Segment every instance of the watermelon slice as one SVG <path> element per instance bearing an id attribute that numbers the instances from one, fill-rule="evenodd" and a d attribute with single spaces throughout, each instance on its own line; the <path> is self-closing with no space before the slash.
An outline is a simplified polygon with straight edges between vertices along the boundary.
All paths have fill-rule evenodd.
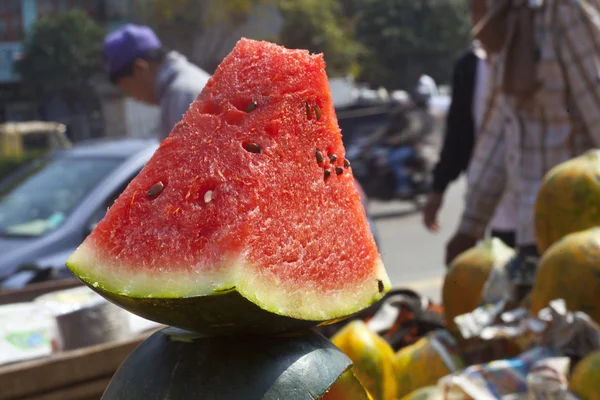
<path id="1" fill-rule="evenodd" d="M 323 57 L 298 50 L 291 50 L 269 43 L 242 39 L 224 60 L 201 94 L 139 174 L 124 191 L 92 233 L 68 260 L 68 267 L 83 281 L 108 299 L 141 316 L 165 324 L 211 334 L 283 332 L 333 321 L 360 311 L 380 299 L 390 289 L 390 283 L 369 228 L 345 153 L 330 94 Z"/>

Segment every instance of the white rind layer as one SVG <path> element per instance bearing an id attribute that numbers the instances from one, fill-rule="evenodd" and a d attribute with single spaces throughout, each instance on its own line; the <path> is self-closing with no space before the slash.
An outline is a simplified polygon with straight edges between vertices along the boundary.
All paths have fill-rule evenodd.
<path id="1" fill-rule="evenodd" d="M 344 286 L 338 290 L 324 292 L 318 287 L 303 286 L 300 292 L 296 283 L 287 285 L 269 274 L 259 274 L 260 269 L 249 264 L 240 258 L 230 258 L 216 268 L 198 268 L 200 272 L 195 276 L 188 273 L 178 275 L 165 266 L 162 272 L 145 273 L 143 269 L 122 265 L 112 265 L 102 262 L 92 247 L 85 242 L 72 254 L 67 263 L 68 267 L 82 280 L 89 285 L 108 292 L 133 298 L 173 299 L 215 295 L 221 292 L 235 290 L 242 296 L 262 309 L 280 315 L 298 319 L 320 321 L 328 320 L 349 315 L 380 299 L 392 286 L 381 260 L 377 259 L 372 278 Z M 385 289 L 380 293 L 380 280 Z"/>

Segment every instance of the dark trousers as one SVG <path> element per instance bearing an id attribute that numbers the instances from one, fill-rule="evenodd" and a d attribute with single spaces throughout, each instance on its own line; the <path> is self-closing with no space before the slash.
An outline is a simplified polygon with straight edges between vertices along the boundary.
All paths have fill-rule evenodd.
<path id="1" fill-rule="evenodd" d="M 494 237 L 498 238 L 503 241 L 506 245 L 512 248 L 514 248 L 516 244 L 516 233 L 513 231 L 508 231 L 492 230 L 491 232 L 491 236 Z"/>

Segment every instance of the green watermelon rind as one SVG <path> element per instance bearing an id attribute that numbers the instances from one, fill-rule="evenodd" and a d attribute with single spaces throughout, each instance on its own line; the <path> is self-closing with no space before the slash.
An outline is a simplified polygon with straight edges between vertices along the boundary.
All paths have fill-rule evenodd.
<path id="1" fill-rule="evenodd" d="M 323 336 L 310 330 L 291 337 L 244 337 L 238 338 L 216 337 L 205 337 L 171 328 L 167 328 L 153 334 L 133 351 L 115 373 L 102 398 L 106 400 L 112 399 L 147 400 L 195 398 L 212 399 L 259 399 L 270 400 L 283 399 L 294 400 L 319 398 L 351 368 L 352 362 L 348 357 Z"/>
<path id="2" fill-rule="evenodd" d="M 199 286 L 198 282 L 191 281 L 187 275 L 175 280 L 173 276 L 145 279 L 153 284 L 142 288 L 139 283 L 143 281 L 140 272 L 128 278 L 117 276 L 117 268 L 102 268 L 89 246 L 84 243 L 71 257 L 67 263 L 68 268 L 89 287 L 110 301 L 141 317 L 164 324 L 207 334 L 267 334 L 291 331 L 338 322 L 376 303 L 391 289 L 391 282 L 379 258 L 373 270 L 372 287 L 367 287 L 364 280 L 336 293 L 337 301 L 332 301 L 332 296 L 315 291 L 310 295 L 308 291 L 297 291 L 292 295 L 276 282 L 256 283 L 255 268 L 249 268 L 246 276 L 240 275 L 231 279 L 235 282 Z M 231 271 L 243 271 L 242 264 L 230 262 L 223 263 L 222 270 L 231 275 Z M 379 292 L 379 281 L 383 282 L 384 291 Z M 269 296 L 258 297 L 257 293 L 268 293 Z M 110 271 L 107 275 L 102 273 L 103 269 Z M 298 304 L 298 299 L 302 300 L 304 307 Z M 254 283 L 248 280 L 247 276 L 254 279 Z M 126 278 L 130 284 L 122 284 Z M 204 274 L 203 281 L 208 279 Z"/>

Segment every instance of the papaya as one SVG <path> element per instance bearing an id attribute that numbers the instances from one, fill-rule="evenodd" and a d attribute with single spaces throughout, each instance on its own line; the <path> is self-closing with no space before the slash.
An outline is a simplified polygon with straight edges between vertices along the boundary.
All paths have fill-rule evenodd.
<path id="1" fill-rule="evenodd" d="M 401 398 L 416 390 L 437 384 L 438 380 L 451 373 L 461 369 L 465 366 L 463 361 L 460 357 L 456 342 L 452 335 L 446 330 L 440 330 L 431 333 L 414 344 L 410 346 L 400 349 L 396 354 L 396 371 L 398 390 L 398 397 Z"/>
<path id="2" fill-rule="evenodd" d="M 367 391 L 361 384 L 356 377 L 352 369 L 348 369 L 330 388 L 320 400 L 374 400 Z"/>
<path id="3" fill-rule="evenodd" d="M 600 324 L 600 300 L 598 296 L 600 292 L 600 228 L 592 228 L 579 232 L 569 234 L 552 245 L 541 257 L 531 293 L 531 311 L 535 316 L 552 301 L 558 299 L 564 299 L 569 311 L 583 311 Z"/>
<path id="4" fill-rule="evenodd" d="M 536 240 L 538 249 L 541 255 L 554 243 L 566 235 L 600 225 L 600 179 L 600 150 L 590 150 L 582 155 L 562 163 L 549 170 L 543 180 L 536 198 L 535 211 L 535 224 Z"/>
<path id="5" fill-rule="evenodd" d="M 600 400 L 600 351 L 596 351 L 579 362 L 574 369 L 569 384 L 569 390 L 576 394 L 581 400 Z"/>
<path id="6" fill-rule="evenodd" d="M 394 352 L 390 345 L 381 337 L 369 329 L 363 320 L 354 320 L 343 327 L 330 341 L 353 361 L 353 370 L 361 384 L 365 387 L 374 400 L 396 400 L 397 391 L 394 360 Z"/>
<path id="7" fill-rule="evenodd" d="M 482 292 L 493 268 L 504 265 L 515 255 L 514 250 L 507 246 L 499 238 L 493 238 L 482 242 L 478 245 L 462 253 L 453 260 L 444 279 L 442 291 L 442 301 L 447 329 L 453 333 L 459 333 L 454 320 L 458 316 L 472 311 L 482 304 Z"/>

